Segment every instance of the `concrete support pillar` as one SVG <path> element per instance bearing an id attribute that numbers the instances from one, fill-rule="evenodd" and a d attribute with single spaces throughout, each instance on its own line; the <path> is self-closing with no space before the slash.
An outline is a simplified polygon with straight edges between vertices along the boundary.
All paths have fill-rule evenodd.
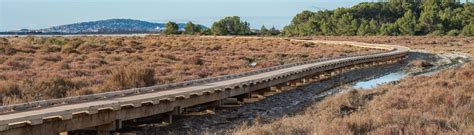
<path id="1" fill-rule="evenodd" d="M 356 65 L 352 67 L 351 70 L 354 70 L 359 69 L 359 65 Z"/>
<path id="2" fill-rule="evenodd" d="M 225 98 L 227 99 L 223 99 L 221 103 L 220 107 L 230 105 L 241 105 L 239 103 L 239 99 L 237 98 Z"/>
<path id="3" fill-rule="evenodd" d="M 222 100 L 218 100 L 208 103 L 206 107 L 206 111 L 211 111 L 215 112 L 217 107 L 221 107 L 219 106 L 223 105 L 223 100 L 225 99 L 220 99 Z M 187 110 L 192 108 L 184 108 L 183 111 L 183 113 L 193 112 L 191 111 L 189 111 Z"/>
<path id="4" fill-rule="evenodd" d="M 246 98 L 251 98 L 251 93 L 247 93 L 240 95 L 236 96 L 237 100 L 241 102 Z"/>
<path id="5" fill-rule="evenodd" d="M 342 71 L 345 72 L 350 70 L 352 68 L 350 67 L 344 67 Z"/>
<path id="6" fill-rule="evenodd" d="M 180 115 L 182 114 L 184 109 L 179 106 L 176 107 L 172 109 L 174 110 L 166 114 L 167 118 L 164 118 L 163 122 L 165 122 L 169 124 L 171 124 L 173 121 L 173 116 L 176 115 Z"/>
<path id="7" fill-rule="evenodd" d="M 266 96 L 270 96 L 274 94 L 275 92 L 270 88 L 272 87 L 266 87 L 268 88 L 264 88 L 251 93 L 252 94 L 252 98 L 256 96 L 253 95 L 256 94 Z"/>
<path id="8" fill-rule="evenodd" d="M 162 118 L 163 123 L 168 123 L 169 124 L 173 123 L 173 113 L 169 113 L 164 116 Z"/>
<path id="9" fill-rule="evenodd" d="M 283 84 L 279 84 L 275 86 L 275 89 L 279 91 L 285 91 L 287 86 L 287 83 L 281 83 Z"/>
<path id="10" fill-rule="evenodd" d="M 303 81 L 302 83 L 300 79 L 298 79 L 290 81 L 290 86 L 297 86 L 295 87 L 303 85 Z"/>
<path id="11" fill-rule="evenodd" d="M 297 84 L 298 83 L 294 80 L 289 82 L 289 86 L 296 86 Z"/>
<path id="12" fill-rule="evenodd" d="M 264 93 L 252 93 L 252 95 L 250 99 L 256 98 L 257 99 L 263 99 L 264 97 Z"/>
<path id="13" fill-rule="evenodd" d="M 321 73 L 319 77 L 321 78 L 325 78 L 327 76 L 326 73 L 322 73 L 322 75 Z"/>
<path id="14" fill-rule="evenodd" d="M 169 125 L 170 124 L 173 122 L 173 114 L 168 114 L 168 116 L 166 121 Z"/>
<path id="15" fill-rule="evenodd" d="M 223 104 L 223 100 L 216 100 L 218 101 L 214 101 L 210 106 L 215 106 L 213 107 L 218 106 L 219 106 Z"/>
<path id="16" fill-rule="evenodd" d="M 312 75 L 311 77 L 307 77 L 305 78 L 307 81 L 307 83 L 311 83 L 316 81 L 316 79 L 313 79 Z"/>
<path id="17" fill-rule="evenodd" d="M 175 107 L 171 113 L 173 115 L 181 115 L 183 113 L 183 109 L 179 106 Z"/>
<path id="18" fill-rule="evenodd" d="M 278 93 L 282 91 L 281 88 L 281 86 L 280 88 L 277 84 L 277 86 L 274 86 L 269 89 L 271 89 L 271 93 L 272 92 Z"/>
<path id="19" fill-rule="evenodd" d="M 319 75 L 314 75 L 313 77 L 312 75 L 312 80 L 315 81 L 319 81 L 320 79 Z"/>
<path id="20" fill-rule="evenodd" d="M 106 124 L 102 125 L 96 127 L 97 135 L 110 135 L 111 132 L 115 130 L 120 129 L 122 126 L 122 121 L 120 120 L 115 120 L 117 121 Z"/>
<path id="21" fill-rule="evenodd" d="M 339 74 L 343 71 L 340 71 L 343 69 L 337 68 L 339 69 L 336 69 L 336 71 L 333 71 L 337 74 Z"/>
<path id="22" fill-rule="evenodd" d="M 255 92 L 262 94 L 266 92 L 271 92 L 271 87 L 266 87 L 268 88 L 264 88 L 256 91 Z"/>
<path id="23" fill-rule="evenodd" d="M 207 106 L 207 108 L 206 109 L 214 112 L 215 110 L 216 112 L 216 106 L 220 106 L 218 105 L 210 105 L 212 106 Z"/>

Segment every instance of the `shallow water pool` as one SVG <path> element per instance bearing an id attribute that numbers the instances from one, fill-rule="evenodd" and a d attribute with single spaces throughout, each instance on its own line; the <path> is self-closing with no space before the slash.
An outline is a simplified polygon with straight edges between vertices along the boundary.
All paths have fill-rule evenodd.
<path id="1" fill-rule="evenodd" d="M 377 87 L 377 85 L 381 84 L 395 81 L 399 80 L 403 78 L 408 75 L 403 71 L 399 71 L 397 72 L 391 73 L 383 76 L 368 80 L 364 81 L 357 82 L 357 83 L 353 85 L 354 88 L 359 89 L 368 89 Z"/>

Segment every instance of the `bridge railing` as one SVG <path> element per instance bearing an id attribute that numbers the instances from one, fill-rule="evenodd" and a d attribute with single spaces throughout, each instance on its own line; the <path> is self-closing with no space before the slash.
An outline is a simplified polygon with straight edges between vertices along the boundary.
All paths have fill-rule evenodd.
<path id="1" fill-rule="evenodd" d="M 234 74 L 199 79 L 180 82 L 168 84 L 157 85 L 153 86 L 116 91 L 86 95 L 70 97 L 54 99 L 36 101 L 32 102 L 17 104 L 12 105 L 0 106 L 0 113 L 15 111 L 19 111 L 38 108 L 66 104 L 78 103 L 87 101 L 104 99 L 109 98 L 119 97 L 146 93 L 177 88 L 215 82 L 232 79 L 248 76 L 254 75 L 258 74 L 296 66 L 314 63 L 350 57 L 365 56 L 379 54 L 388 52 L 384 51 L 386 52 L 381 52 L 365 54 L 355 54 L 337 57 L 319 59 L 293 63 L 276 66 L 269 67 L 251 71 Z M 389 52 L 397 50 L 394 48 L 389 48 Z"/>

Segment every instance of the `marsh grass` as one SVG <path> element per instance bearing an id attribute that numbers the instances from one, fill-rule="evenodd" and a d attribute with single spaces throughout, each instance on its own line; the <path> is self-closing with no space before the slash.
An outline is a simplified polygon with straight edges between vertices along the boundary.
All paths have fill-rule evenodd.
<path id="1" fill-rule="evenodd" d="M 402 80 L 397 85 L 391 84 L 386 84 L 370 90 L 351 90 L 332 96 L 326 98 L 322 101 L 314 104 L 306 109 L 303 114 L 290 117 L 284 117 L 269 123 L 252 125 L 245 123 L 235 129 L 227 131 L 228 134 L 251 135 L 255 135 L 266 134 L 271 135 L 298 134 L 474 134 L 474 111 L 473 107 L 474 103 L 474 62 L 470 62 L 459 68 L 447 70 L 432 76 L 421 76 L 409 77 Z M 434 52 L 455 51 L 462 52 L 474 55 L 474 44 L 472 44 L 472 37 L 355 37 L 312 37 L 317 39 L 358 41 L 376 43 L 386 43 L 406 45 L 412 48 L 428 50 Z M 418 67 L 429 66 L 425 61 L 418 60 L 410 64 Z"/>
<path id="2" fill-rule="evenodd" d="M 290 117 L 285 117 L 270 123 L 251 125 L 243 124 L 238 128 L 228 132 L 231 134 L 327 134 L 470 134 L 474 133 L 474 112 L 472 108 L 474 92 L 474 63 L 470 63 L 461 69 L 446 71 L 430 77 L 412 77 L 402 80 L 399 85 L 384 85 L 372 90 L 351 90 L 334 96 L 328 97 L 321 102 L 307 108 L 303 114 Z"/>
<path id="3" fill-rule="evenodd" d="M 132 65 L 134 66 L 123 67 L 119 67 L 112 70 L 111 73 L 110 79 L 107 80 L 107 85 L 111 87 L 109 88 L 116 89 L 123 89 L 134 88 L 150 86 L 155 85 L 156 81 L 154 77 L 155 73 L 155 69 L 145 68 L 141 67 L 137 65 Z"/>
<path id="4" fill-rule="evenodd" d="M 195 36 L 158 36 L 136 37 L 103 37 L 99 36 L 85 37 L 9 37 L 0 39 L 0 81 L 5 92 L 0 93 L 4 104 L 80 95 L 154 85 L 170 83 L 253 70 L 293 62 L 326 57 L 342 56 L 350 54 L 375 52 L 375 50 L 366 50 L 359 48 L 337 45 L 310 44 L 299 42 L 291 42 L 287 40 L 267 39 L 239 39 L 203 38 Z M 256 67 L 248 66 L 253 62 L 257 63 Z"/>

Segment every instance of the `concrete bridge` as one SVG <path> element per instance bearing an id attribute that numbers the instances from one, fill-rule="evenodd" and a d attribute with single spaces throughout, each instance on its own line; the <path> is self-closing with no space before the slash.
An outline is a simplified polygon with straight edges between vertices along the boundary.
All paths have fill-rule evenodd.
<path id="1" fill-rule="evenodd" d="M 35 135 L 66 134 L 70 131 L 85 129 L 96 131 L 99 134 L 108 134 L 122 127 L 122 121 L 135 119 L 160 114 L 177 115 L 181 114 L 183 109 L 194 106 L 207 103 L 221 103 L 222 100 L 232 97 L 249 98 L 254 94 L 265 94 L 278 92 L 284 90 L 288 87 L 316 81 L 330 75 L 358 68 L 397 62 L 405 59 L 409 49 L 401 46 L 362 43 L 358 42 L 338 41 L 294 40 L 295 41 L 332 44 L 340 44 L 377 49 L 387 50 L 381 53 L 376 53 L 310 61 L 303 62 L 267 68 L 254 71 L 237 74 L 182 82 L 178 83 L 103 93 L 58 99 L 46 100 L 0 107 L 0 135 Z"/>

